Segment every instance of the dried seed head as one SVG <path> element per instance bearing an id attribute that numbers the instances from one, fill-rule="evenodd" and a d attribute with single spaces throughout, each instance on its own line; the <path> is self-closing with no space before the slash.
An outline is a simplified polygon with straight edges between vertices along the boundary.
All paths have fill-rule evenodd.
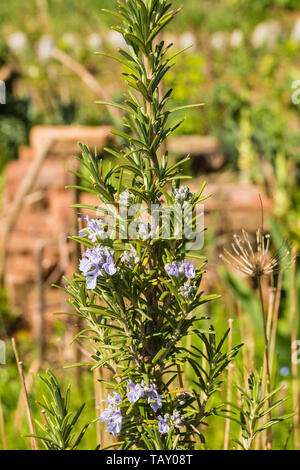
<path id="1" fill-rule="evenodd" d="M 270 234 L 263 235 L 261 228 L 256 231 L 256 244 L 251 244 L 249 234 L 243 229 L 241 235 L 234 234 L 232 245 L 232 253 L 225 249 L 223 254 L 219 256 L 228 264 L 239 271 L 251 277 L 256 278 L 260 277 L 264 275 L 269 275 L 280 269 L 281 262 L 291 253 L 287 247 L 283 247 L 273 256 L 270 249 Z"/>

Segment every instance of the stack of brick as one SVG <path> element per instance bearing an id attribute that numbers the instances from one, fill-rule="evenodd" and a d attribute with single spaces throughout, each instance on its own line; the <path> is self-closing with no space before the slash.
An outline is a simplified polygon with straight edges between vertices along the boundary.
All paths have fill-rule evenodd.
<path id="1" fill-rule="evenodd" d="M 38 272 L 42 270 L 42 279 L 44 283 L 44 312 L 46 326 L 48 330 L 55 311 L 65 310 L 64 299 L 60 291 L 51 287 L 52 283 L 58 281 L 63 271 L 69 274 L 73 267 L 70 262 L 74 246 L 67 242 L 67 237 L 74 233 L 74 211 L 69 208 L 74 196 L 72 190 L 66 191 L 65 186 L 74 183 L 73 177 L 66 169 L 75 168 L 75 156 L 81 153 L 77 142 L 82 142 L 92 149 L 96 148 L 99 154 L 112 138 L 108 127 L 59 126 L 59 127 L 38 126 L 33 129 L 30 135 L 30 146 L 21 148 L 19 152 L 19 158 L 8 165 L 6 171 L 6 183 L 3 198 L 1 216 L 4 227 L 6 217 L 17 192 L 35 157 L 38 149 L 45 140 L 51 140 L 51 145 L 47 156 L 31 189 L 30 194 L 26 196 L 12 233 L 9 238 L 5 277 L 9 295 L 12 305 L 34 332 L 39 323 L 37 278 Z M 38 250 L 42 250 L 41 266 L 38 266 L 37 256 Z"/>
<path id="2" fill-rule="evenodd" d="M 65 299 L 60 290 L 51 288 L 52 283 L 58 282 L 63 272 L 70 276 L 75 267 L 71 262 L 75 244 L 67 243 L 67 237 L 74 234 L 76 219 L 74 212 L 69 206 L 74 202 L 74 192 L 65 190 L 65 186 L 73 183 L 72 176 L 66 169 L 74 169 L 75 161 L 74 156 L 80 154 L 78 142 L 82 142 L 101 153 L 104 147 L 109 145 L 112 137 L 108 127 L 80 127 L 76 126 L 60 127 L 39 126 L 33 129 L 30 136 L 30 146 L 20 149 L 19 159 L 8 164 L 6 172 L 6 186 L 4 195 L 2 216 L 5 224 L 5 217 L 26 174 L 37 154 L 37 150 L 47 140 L 51 139 L 52 143 L 47 156 L 29 195 L 25 199 L 9 241 L 6 269 L 6 278 L 9 294 L 13 305 L 34 332 L 38 327 L 39 317 L 37 279 L 39 274 L 44 284 L 44 313 L 48 330 L 54 312 L 65 310 Z M 261 189 L 251 185 L 228 184 L 221 175 L 219 181 L 207 186 L 205 193 L 214 195 L 205 202 L 206 221 L 205 226 L 212 228 L 217 234 L 238 231 L 242 228 L 254 232 L 260 224 L 261 216 L 259 193 L 262 197 L 266 215 L 270 212 L 272 205 Z M 222 155 L 219 146 L 213 139 L 203 138 L 185 140 L 184 146 L 179 144 L 178 136 L 170 145 L 174 158 L 184 157 L 188 153 L 199 159 L 199 166 L 203 160 L 204 156 Z M 204 177 L 191 181 L 190 187 L 195 193 Z M 89 194 L 81 194 L 81 202 L 85 204 L 95 203 Z M 41 266 L 37 262 L 37 252 L 42 249 Z"/>

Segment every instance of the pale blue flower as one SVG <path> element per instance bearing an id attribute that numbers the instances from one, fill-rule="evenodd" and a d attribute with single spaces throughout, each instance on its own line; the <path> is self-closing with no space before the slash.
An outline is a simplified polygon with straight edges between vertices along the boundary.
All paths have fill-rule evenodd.
<path id="1" fill-rule="evenodd" d="M 108 421 L 107 428 L 107 432 L 108 432 L 115 436 L 119 434 L 121 432 L 122 426 L 122 415 L 119 409 L 118 409 L 114 411 L 115 412 L 111 415 L 111 419 Z"/>
<path id="2" fill-rule="evenodd" d="M 91 249 L 87 249 L 84 254 L 83 257 L 80 261 L 79 268 L 86 278 L 87 289 L 92 290 L 96 288 L 97 278 L 103 276 L 102 268 L 109 275 L 115 274 L 116 270 L 113 259 L 113 253 L 108 247 L 98 246 Z"/>
<path id="3" fill-rule="evenodd" d="M 121 404 L 123 400 L 123 397 L 121 396 L 116 392 L 112 392 L 107 398 L 107 399 L 103 401 L 107 401 L 111 406 L 117 406 Z"/>
<path id="4" fill-rule="evenodd" d="M 150 406 L 154 411 L 155 412 L 162 407 L 162 397 L 158 392 L 154 384 L 152 382 L 150 386 L 150 387 L 147 388 L 148 400 L 148 404 L 149 402 Z"/>
<path id="5" fill-rule="evenodd" d="M 99 421 L 102 422 L 107 422 L 107 432 L 109 432 L 115 436 L 116 435 L 120 433 L 122 426 L 122 415 L 119 408 L 115 408 L 111 406 L 109 406 L 100 416 Z"/>
<path id="6" fill-rule="evenodd" d="M 98 242 L 97 241 L 106 239 L 108 236 L 105 226 L 106 226 L 106 222 L 101 219 L 93 219 L 89 215 L 82 217 L 82 218 L 87 221 L 87 226 L 79 231 L 79 236 L 82 237 L 88 236 L 87 237 L 94 243 Z"/>
<path id="7" fill-rule="evenodd" d="M 170 427 L 167 423 L 165 419 L 161 416 L 158 417 L 159 425 L 159 433 L 163 435 L 168 433 L 170 429 Z"/>
<path id="8" fill-rule="evenodd" d="M 107 274 L 112 275 L 114 275 L 115 274 L 117 270 L 114 263 L 113 258 L 110 254 L 107 258 L 106 263 L 103 264 L 103 268 Z"/>
<path id="9" fill-rule="evenodd" d="M 145 391 L 142 385 L 140 384 L 134 384 L 130 379 L 127 383 L 127 397 L 129 401 L 129 402 L 133 403 L 137 402 L 140 398 L 144 396 L 144 391 Z"/>
<path id="10" fill-rule="evenodd" d="M 290 373 L 290 369 L 286 366 L 282 367 L 280 369 L 280 375 L 284 377 L 288 376 Z"/>
<path id="11" fill-rule="evenodd" d="M 192 263 L 188 262 L 185 259 L 184 264 L 185 276 L 190 279 L 196 278 L 195 277 L 196 274 L 195 269 Z"/>
<path id="12" fill-rule="evenodd" d="M 167 263 L 165 266 L 165 269 L 168 275 L 173 276 L 177 278 L 181 275 L 183 275 L 188 278 L 192 279 L 196 276 L 196 272 L 194 267 L 192 263 L 191 263 L 186 260 L 176 260 L 171 263 Z"/>
<path id="13" fill-rule="evenodd" d="M 174 261 L 172 264 L 168 263 L 165 265 L 165 269 L 168 275 L 176 277 L 176 278 L 179 277 L 179 270 L 177 265 Z"/>
<path id="14" fill-rule="evenodd" d="M 108 401 L 109 405 L 101 414 L 99 420 L 101 422 L 107 422 L 107 431 L 114 435 L 114 436 L 120 433 L 122 426 L 122 415 L 119 406 L 122 402 L 123 398 L 116 392 L 112 392 L 107 398 L 107 399 L 102 401 Z"/>

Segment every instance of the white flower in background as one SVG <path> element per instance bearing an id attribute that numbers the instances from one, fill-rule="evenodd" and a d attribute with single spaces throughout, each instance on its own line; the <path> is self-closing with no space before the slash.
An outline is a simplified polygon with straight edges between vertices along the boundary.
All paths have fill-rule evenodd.
<path id="1" fill-rule="evenodd" d="M 276 46 L 279 39 L 282 31 L 281 25 L 278 21 L 272 20 L 270 21 L 263 22 L 257 25 L 252 34 L 251 40 L 254 47 L 261 47 L 265 46 L 269 48 L 273 48 Z"/>
<path id="2" fill-rule="evenodd" d="M 171 33 L 167 31 L 164 34 L 164 39 L 166 44 L 170 44 L 172 43 L 176 49 L 178 49 L 182 48 L 180 41 L 180 39 L 178 36 L 178 35 Z"/>
<path id="3" fill-rule="evenodd" d="M 88 43 L 89 47 L 93 50 L 99 50 L 102 46 L 102 39 L 100 35 L 96 33 L 92 33 L 88 38 Z"/>
<path id="4" fill-rule="evenodd" d="M 16 31 L 8 36 L 7 41 L 7 43 L 10 49 L 11 49 L 16 53 L 20 52 L 21 51 L 26 47 L 27 41 L 27 37 L 24 32 L 20 31 Z"/>
<path id="5" fill-rule="evenodd" d="M 211 38 L 211 42 L 212 48 L 216 50 L 221 51 L 225 50 L 227 45 L 227 35 L 223 32 L 217 32 L 213 34 Z"/>
<path id="6" fill-rule="evenodd" d="M 38 44 L 38 51 L 37 49 L 38 57 L 39 59 L 44 62 L 48 61 L 51 57 L 55 46 L 54 40 L 49 36 L 43 36 L 40 40 Z"/>
<path id="7" fill-rule="evenodd" d="M 181 48 L 185 48 L 191 46 L 189 50 L 195 49 L 195 47 L 197 40 L 196 36 L 192 33 L 190 32 L 186 32 L 182 34 L 179 39 L 179 43 Z"/>
<path id="8" fill-rule="evenodd" d="M 118 48 L 118 47 L 122 48 L 127 47 L 127 45 L 122 35 L 118 32 L 114 30 L 110 30 L 107 35 L 107 39 L 114 48 Z"/>
<path id="9" fill-rule="evenodd" d="M 300 42 L 300 17 L 296 22 L 294 26 L 293 30 L 291 34 L 291 39 L 296 42 Z"/>
<path id="10" fill-rule="evenodd" d="M 233 31 L 230 37 L 230 45 L 234 48 L 239 48 L 243 41 L 243 35 L 242 31 L 236 29 L 236 30 Z"/>
<path id="11" fill-rule="evenodd" d="M 70 32 L 67 32 L 62 36 L 62 40 L 68 47 L 73 48 L 77 48 L 80 44 L 80 42 L 78 36 L 75 34 Z"/>

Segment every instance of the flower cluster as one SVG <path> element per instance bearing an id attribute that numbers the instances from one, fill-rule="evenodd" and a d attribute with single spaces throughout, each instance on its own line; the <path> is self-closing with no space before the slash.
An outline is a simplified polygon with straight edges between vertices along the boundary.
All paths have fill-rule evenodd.
<path id="1" fill-rule="evenodd" d="M 167 434 L 171 428 L 172 427 L 179 429 L 180 428 L 184 426 L 183 421 L 183 417 L 177 409 L 175 409 L 172 415 L 168 414 L 165 414 L 164 417 L 160 416 L 158 417 L 159 425 L 159 432 L 162 434 Z"/>
<path id="2" fill-rule="evenodd" d="M 171 263 L 167 263 L 165 266 L 165 269 L 168 275 L 173 276 L 177 278 L 181 275 L 183 275 L 189 279 L 191 279 L 195 278 L 196 273 L 193 264 L 185 260 L 177 261 L 177 260 Z"/>
<path id="3" fill-rule="evenodd" d="M 86 236 L 94 243 L 101 240 L 108 238 L 108 234 L 106 230 L 106 223 L 104 220 L 100 219 L 94 219 L 90 218 L 88 215 L 81 218 L 87 221 L 87 226 L 79 231 L 79 235 L 80 237 L 84 237 Z"/>
<path id="4" fill-rule="evenodd" d="M 193 299 L 195 295 L 197 290 L 195 286 L 193 285 L 188 281 L 186 281 L 179 289 L 180 296 L 181 295 L 189 299 Z"/>
<path id="5" fill-rule="evenodd" d="M 140 384 L 134 384 L 130 379 L 127 384 L 127 397 L 129 402 L 133 403 L 137 402 L 141 398 L 146 396 L 148 403 L 155 413 L 156 411 L 162 407 L 162 396 L 158 392 L 155 385 L 151 382 L 148 388 L 143 380 Z"/>
<path id="6" fill-rule="evenodd" d="M 187 202 L 191 199 L 193 195 L 192 194 L 190 191 L 189 187 L 185 186 L 181 186 L 183 187 L 173 189 L 173 194 L 175 201 L 181 205 L 185 206 Z"/>
<path id="7" fill-rule="evenodd" d="M 107 422 L 107 432 L 109 432 L 115 436 L 120 433 L 122 426 L 122 415 L 119 406 L 122 402 L 123 398 L 116 392 L 111 393 L 106 400 L 102 400 L 109 403 L 109 405 L 101 414 L 99 418 L 100 422 Z"/>
<path id="8" fill-rule="evenodd" d="M 124 251 L 124 252 L 121 258 L 121 261 L 125 263 L 131 268 L 132 268 L 141 261 L 140 260 L 140 259 L 136 251 L 137 250 L 132 249 L 132 250 L 129 251 L 129 250 Z"/>
<path id="9" fill-rule="evenodd" d="M 96 288 L 97 278 L 103 276 L 103 270 L 107 274 L 111 276 L 116 273 L 116 268 L 113 257 L 114 253 L 107 247 L 102 246 L 98 246 L 91 249 L 87 249 L 80 261 L 79 269 L 83 273 L 86 278 L 86 283 L 87 289 L 92 290 Z"/>
<path id="10" fill-rule="evenodd" d="M 126 395 L 130 403 L 135 403 L 141 398 L 147 398 L 148 403 L 155 413 L 162 407 L 162 396 L 158 392 L 155 385 L 152 381 L 148 387 L 143 380 L 140 384 L 135 384 L 130 378 L 127 383 Z M 99 418 L 100 422 L 107 422 L 107 431 L 114 435 L 119 434 L 122 428 L 122 415 L 119 406 L 122 402 L 124 398 L 116 392 L 112 392 L 105 401 L 109 403 L 109 405 L 101 414 Z"/>

